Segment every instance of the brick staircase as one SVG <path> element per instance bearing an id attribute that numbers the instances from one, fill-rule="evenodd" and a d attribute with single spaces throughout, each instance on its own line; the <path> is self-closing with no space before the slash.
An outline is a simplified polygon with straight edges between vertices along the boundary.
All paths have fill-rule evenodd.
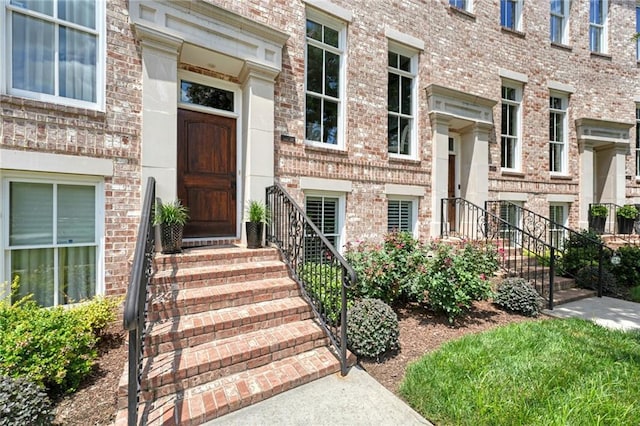
<path id="1" fill-rule="evenodd" d="M 152 278 L 139 408 L 139 424 L 158 425 L 197 425 L 305 383 L 340 370 L 340 363 L 329 349 L 327 336 L 316 321 L 309 305 L 301 296 L 298 286 L 288 275 L 287 268 L 274 248 L 254 250 L 229 245 L 229 247 L 188 249 L 182 255 L 157 255 L 155 261 L 156 270 Z M 120 381 L 118 425 L 126 424 L 127 372 Z"/>

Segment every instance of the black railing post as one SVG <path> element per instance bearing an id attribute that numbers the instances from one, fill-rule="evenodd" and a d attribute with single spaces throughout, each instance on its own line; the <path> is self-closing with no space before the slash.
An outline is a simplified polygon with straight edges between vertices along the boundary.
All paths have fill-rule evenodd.
<path id="1" fill-rule="evenodd" d="M 603 294 L 603 276 L 604 254 L 604 248 L 601 244 L 601 246 L 599 246 L 599 257 L 598 278 L 598 283 L 597 296 L 602 298 Z"/>
<path id="2" fill-rule="evenodd" d="M 341 376 L 346 376 L 348 368 L 347 363 L 347 299 L 346 288 L 343 284 L 341 287 L 341 313 L 340 311 L 341 319 L 341 335 L 340 339 L 341 347 L 340 345 L 341 357 Z M 342 268 L 342 282 L 346 282 L 344 281 L 347 280 L 346 271 Z"/>
<path id="3" fill-rule="evenodd" d="M 440 226 L 440 236 L 443 237 L 445 236 L 445 226 L 444 219 L 445 215 L 444 213 L 446 201 L 448 199 L 441 199 L 440 219 L 441 219 Z"/>
<path id="4" fill-rule="evenodd" d="M 552 244 L 550 247 L 550 258 L 549 281 L 549 292 L 548 309 L 553 310 L 554 306 L 554 287 L 555 265 L 555 258 L 556 254 L 555 252 L 555 248 Z"/>

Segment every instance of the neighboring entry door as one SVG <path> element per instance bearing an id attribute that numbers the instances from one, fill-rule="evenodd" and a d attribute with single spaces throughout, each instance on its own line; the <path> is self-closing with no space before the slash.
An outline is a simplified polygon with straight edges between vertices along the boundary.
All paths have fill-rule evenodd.
<path id="1" fill-rule="evenodd" d="M 178 162 L 177 166 L 178 196 L 190 212 L 190 219 L 185 228 L 184 238 L 236 236 L 236 119 L 178 109 Z"/>
<path id="2" fill-rule="evenodd" d="M 448 164 L 448 198 L 451 199 L 456 198 L 456 156 L 450 153 Z M 452 199 L 451 201 L 447 203 L 448 207 L 448 213 L 449 231 L 456 231 L 456 206 Z"/>

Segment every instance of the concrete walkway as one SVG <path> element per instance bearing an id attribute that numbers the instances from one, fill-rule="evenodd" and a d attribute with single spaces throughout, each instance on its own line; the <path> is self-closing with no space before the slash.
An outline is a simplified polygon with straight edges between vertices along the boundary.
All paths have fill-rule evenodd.
<path id="1" fill-rule="evenodd" d="M 544 313 L 548 315 L 561 318 L 576 317 L 591 320 L 600 325 L 608 328 L 625 330 L 640 329 L 640 304 L 608 297 L 592 297 L 561 305 L 552 310 L 545 310 Z"/>
<path id="2" fill-rule="evenodd" d="M 339 373 L 322 378 L 206 423 L 207 426 L 238 425 L 256 426 L 261 425 L 295 426 L 348 425 L 361 426 L 432 425 L 360 368 L 355 365 L 344 378 Z"/>

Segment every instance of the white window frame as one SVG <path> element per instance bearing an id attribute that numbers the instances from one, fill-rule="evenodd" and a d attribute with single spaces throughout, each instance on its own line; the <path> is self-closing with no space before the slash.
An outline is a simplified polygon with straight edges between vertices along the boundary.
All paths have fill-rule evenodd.
<path id="1" fill-rule="evenodd" d="M 522 208 L 524 204 L 524 201 L 512 200 L 503 200 L 512 204 L 501 204 L 499 215 L 500 218 L 511 225 L 522 230 L 522 215 L 518 207 Z M 510 231 L 515 233 L 509 236 L 509 232 L 501 222 L 499 232 L 500 238 L 505 239 L 516 244 L 521 243 L 521 233 L 516 231 Z M 512 212 L 514 216 L 511 216 Z"/>
<path id="2" fill-rule="evenodd" d="M 500 14 L 501 26 L 515 31 L 522 31 L 522 18 L 523 4 L 523 0 L 500 0 L 500 4 L 501 8 Z M 514 25 L 513 27 L 506 25 L 502 18 L 503 14 L 502 6 L 507 3 L 513 3 L 515 7 L 514 8 Z"/>
<path id="3" fill-rule="evenodd" d="M 608 36 L 608 0 L 589 0 L 591 6 L 591 2 L 600 2 L 602 5 L 602 22 L 592 22 L 592 18 L 590 13 L 589 20 L 589 47 L 590 51 L 595 53 L 606 54 L 608 51 L 608 42 L 607 44 Z M 594 49 L 592 45 L 591 38 L 591 33 L 592 29 L 600 29 L 599 45 L 599 49 Z"/>
<path id="4" fill-rule="evenodd" d="M 568 215 L 569 207 L 568 203 L 549 203 L 549 219 L 555 223 L 562 225 L 563 227 L 567 227 Z M 564 228 L 555 228 L 551 227 L 548 232 L 549 244 L 554 246 L 556 248 L 562 248 L 564 241 L 566 237 Z M 557 218 L 551 211 L 556 208 L 560 208 L 562 214 L 561 221 L 553 220 Z"/>
<path id="5" fill-rule="evenodd" d="M 57 287 L 58 283 L 58 272 L 57 251 L 60 247 L 89 246 L 93 244 L 60 244 L 54 241 L 50 244 L 42 244 L 30 246 L 21 246 L 12 248 L 9 241 L 10 225 L 10 182 L 23 182 L 62 185 L 82 185 L 95 187 L 95 217 L 96 281 L 95 295 L 105 295 L 104 270 L 105 248 L 105 202 L 104 179 L 96 176 L 84 176 L 64 175 L 48 173 L 32 173 L 16 171 L 0 173 L 0 216 L 2 220 L 2 238 L 0 238 L 0 248 L 2 252 L 2 261 L 0 261 L 0 299 L 10 296 L 11 270 L 11 253 L 12 249 L 54 248 L 56 254 L 54 262 L 55 271 L 54 276 L 55 287 L 54 294 L 54 306 L 59 304 Z M 2 284 L 6 284 L 5 289 Z"/>
<path id="6" fill-rule="evenodd" d="M 552 34 L 550 34 L 550 38 L 551 42 L 564 45 L 569 45 L 568 34 L 569 36 L 568 27 L 569 29 L 570 7 L 571 5 L 570 0 L 559 0 L 559 2 L 563 4 L 563 14 L 559 13 L 554 13 L 551 9 L 551 3 L 550 6 L 550 29 L 551 27 L 551 22 L 555 17 L 561 21 L 561 27 L 560 40 L 553 40 Z"/>
<path id="7" fill-rule="evenodd" d="M 338 222 L 337 226 L 338 230 L 337 234 L 331 234 L 336 236 L 336 248 L 338 252 L 343 253 L 346 242 L 345 222 L 346 214 L 346 194 L 341 192 L 308 190 L 310 191 L 304 191 L 304 200 L 305 214 L 306 212 L 307 200 L 309 197 L 316 198 L 322 198 L 324 203 L 324 198 L 333 198 L 338 200 L 337 212 L 338 212 L 337 218 Z M 319 227 L 320 231 L 323 230 Z"/>
<path id="8" fill-rule="evenodd" d="M 636 159 L 636 166 L 635 168 L 636 180 L 640 180 L 640 104 L 636 104 L 636 145 L 635 149 Z"/>
<path id="9" fill-rule="evenodd" d="M 549 135 L 549 142 L 550 146 L 554 144 L 562 145 L 562 158 L 560 164 L 561 170 L 557 171 L 551 170 L 551 157 L 549 160 L 549 170 L 552 175 L 561 175 L 563 176 L 568 175 L 568 106 L 569 98 L 567 94 L 559 92 L 552 92 L 548 95 L 552 98 L 557 98 L 561 100 L 562 109 L 553 109 L 550 105 L 549 109 L 550 119 L 552 114 L 561 115 L 563 119 L 561 120 L 563 140 L 561 141 L 552 141 L 552 135 Z M 548 154 L 551 156 L 551 149 Z"/>
<path id="10" fill-rule="evenodd" d="M 473 0 L 449 0 L 449 6 L 458 9 L 463 10 L 469 13 L 473 13 Z M 461 7 L 457 4 L 462 3 L 462 7 Z"/>
<path id="11" fill-rule="evenodd" d="M 417 223 L 419 198 L 415 197 L 406 197 L 401 196 L 389 195 L 387 199 L 387 232 L 389 232 L 389 202 L 411 203 L 411 219 L 410 228 L 407 232 L 411 233 L 416 239 L 418 235 Z"/>
<path id="12" fill-rule="evenodd" d="M 346 102 L 346 87 L 347 39 L 347 23 L 320 12 L 308 8 L 306 11 L 305 24 L 305 50 L 304 54 L 305 62 L 304 87 L 305 97 L 305 112 L 306 110 L 306 97 L 310 94 L 315 97 L 323 99 L 328 99 L 338 104 L 337 130 L 336 138 L 338 143 L 334 144 L 306 139 L 306 114 L 304 120 L 305 143 L 309 145 L 332 149 L 342 150 L 346 150 L 345 138 Z M 307 87 L 307 50 L 309 45 L 311 45 L 336 54 L 340 56 L 339 85 L 338 98 L 334 98 L 326 95 L 313 92 L 308 92 Z M 338 32 L 338 48 L 325 44 L 313 39 L 306 37 L 306 22 L 308 19 L 324 26 L 326 26 Z"/>
<path id="13" fill-rule="evenodd" d="M 7 1 L 0 2 L 0 23 L 5 24 L 0 27 L 0 64 L 0 91 L 5 94 L 32 99 L 39 101 L 73 107 L 101 111 L 105 111 L 106 74 L 106 1 L 96 0 L 95 4 L 96 14 L 96 30 L 89 31 L 85 28 L 41 13 L 25 9 L 12 5 Z M 14 11 L 23 15 L 41 19 L 55 24 L 63 22 L 66 27 L 79 29 L 83 32 L 97 36 L 96 57 L 96 102 L 89 102 L 65 97 L 57 95 L 53 95 L 12 88 L 12 28 L 10 16 Z M 57 40 L 58 35 L 56 31 L 55 59 L 56 63 L 54 83 L 57 91 L 58 87 L 57 75 L 59 71 L 57 52 L 59 48 Z M 54 9 L 58 7 L 56 2 Z"/>
<path id="14" fill-rule="evenodd" d="M 523 84 L 506 80 L 502 80 L 501 89 L 501 106 L 504 104 L 516 107 L 516 113 L 517 125 L 515 130 L 517 134 L 511 135 L 501 134 L 501 138 L 500 142 L 501 146 L 501 170 L 506 171 L 519 172 L 521 168 L 522 133 L 522 110 L 523 88 Z M 515 143 L 513 155 L 513 167 L 502 166 L 503 137 L 514 139 Z M 509 100 L 502 97 L 502 88 L 504 87 L 514 89 L 516 93 L 516 100 Z M 501 113 L 501 120 L 506 119 Z"/>
<path id="15" fill-rule="evenodd" d="M 410 115 L 403 114 L 400 112 L 397 113 L 387 110 L 387 115 L 393 115 L 399 117 L 410 119 L 409 136 L 409 154 L 393 153 L 389 151 L 388 136 L 387 132 L 387 151 L 390 157 L 417 159 L 417 136 L 418 128 L 417 124 L 418 106 L 418 85 L 419 87 L 417 72 L 419 55 L 417 51 L 389 40 L 388 45 L 389 53 L 393 53 L 411 58 L 411 71 L 407 72 L 399 69 L 388 66 L 388 74 L 392 73 L 402 77 L 407 77 L 412 79 L 411 97 L 411 108 Z M 401 142 L 399 139 L 398 146 L 400 147 Z M 402 95 L 399 92 L 399 97 Z"/>

